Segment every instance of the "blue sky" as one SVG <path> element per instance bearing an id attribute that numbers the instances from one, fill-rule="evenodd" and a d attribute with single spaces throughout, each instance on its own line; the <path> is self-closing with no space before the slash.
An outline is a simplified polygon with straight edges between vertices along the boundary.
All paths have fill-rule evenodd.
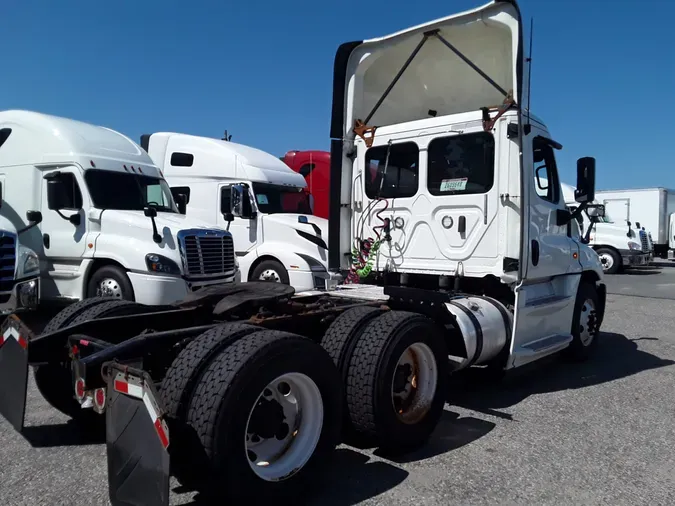
<path id="1" fill-rule="evenodd" d="M 0 22 L 4 43 L 0 84 L 0 109 L 19 108 L 35 110 L 104 125 L 122 132 L 137 140 L 142 133 L 165 130 L 218 137 L 228 128 L 235 141 L 258 147 L 279 156 L 291 149 L 328 149 L 333 57 L 340 42 L 375 37 L 485 3 L 480 0 L 436 1 L 373 0 L 359 3 L 338 3 L 298 0 L 291 2 L 235 2 L 211 1 L 175 2 L 158 0 L 98 2 L 6 0 Z M 532 110 L 545 121 L 555 138 L 565 146 L 559 157 L 564 181 L 574 184 L 575 160 L 581 156 L 596 156 L 599 188 L 666 186 L 675 188 L 675 141 L 672 136 L 675 92 L 675 52 L 672 41 L 675 0 L 521 0 L 524 17 L 535 17 L 535 30 Z"/>

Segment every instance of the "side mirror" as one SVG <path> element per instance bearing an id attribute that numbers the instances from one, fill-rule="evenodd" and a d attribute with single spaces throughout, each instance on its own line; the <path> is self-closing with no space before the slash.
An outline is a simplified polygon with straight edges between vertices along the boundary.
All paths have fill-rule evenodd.
<path id="1" fill-rule="evenodd" d="M 68 194 L 64 181 L 58 177 L 48 179 L 47 184 L 47 193 L 48 207 L 50 210 L 59 211 L 68 208 L 70 203 L 69 201 Z"/>
<path id="2" fill-rule="evenodd" d="M 233 216 L 245 219 L 251 219 L 255 218 L 256 213 L 254 212 L 248 189 L 248 185 L 242 184 L 235 184 L 231 186 L 231 207 Z"/>
<path id="3" fill-rule="evenodd" d="M 187 200 L 187 195 L 181 193 L 174 196 L 178 210 L 180 214 L 184 215 L 186 214 Z"/>
<path id="4" fill-rule="evenodd" d="M 149 206 L 148 206 L 144 208 L 144 214 L 145 216 L 150 218 L 154 218 L 157 216 L 157 212 L 156 208 Z"/>
<path id="5" fill-rule="evenodd" d="M 20 229 L 17 232 L 19 235 L 36 226 L 42 221 L 42 215 L 40 211 L 31 210 L 26 212 L 26 218 L 29 223 L 27 226 Z"/>
<path id="6" fill-rule="evenodd" d="M 589 217 L 592 218 L 601 218 L 605 216 L 605 206 L 601 204 L 592 204 L 594 205 L 589 205 L 586 210 Z"/>
<path id="7" fill-rule="evenodd" d="M 26 212 L 26 215 L 27 221 L 34 225 L 36 225 L 42 222 L 42 215 L 40 211 L 31 210 Z"/>
<path id="8" fill-rule="evenodd" d="M 575 201 L 581 203 L 594 201 L 595 195 L 595 158 L 591 157 L 585 157 L 577 160 L 577 188 L 574 193 Z"/>

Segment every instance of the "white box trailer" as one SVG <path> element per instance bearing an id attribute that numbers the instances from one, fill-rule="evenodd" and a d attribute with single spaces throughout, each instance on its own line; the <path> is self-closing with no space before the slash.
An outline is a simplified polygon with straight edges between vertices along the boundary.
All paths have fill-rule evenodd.
<path id="1" fill-rule="evenodd" d="M 605 205 L 606 213 L 616 224 L 630 223 L 638 228 L 642 228 L 651 233 L 655 256 L 666 258 L 669 250 L 670 228 L 670 215 L 675 212 L 675 190 L 662 187 L 655 188 L 612 190 L 605 190 L 596 192 L 596 201 Z"/>

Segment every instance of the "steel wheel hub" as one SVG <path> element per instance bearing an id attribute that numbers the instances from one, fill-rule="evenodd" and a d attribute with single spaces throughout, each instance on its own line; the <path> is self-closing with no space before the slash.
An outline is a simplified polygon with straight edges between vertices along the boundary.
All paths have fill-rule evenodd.
<path id="1" fill-rule="evenodd" d="M 614 260 L 612 256 L 604 253 L 600 255 L 600 258 L 603 270 L 608 270 L 612 268 L 614 263 Z"/>
<path id="2" fill-rule="evenodd" d="M 406 348 L 398 361 L 392 382 L 392 401 L 395 412 L 401 421 L 408 424 L 414 424 L 420 421 L 429 411 L 436 393 L 438 377 L 438 367 L 433 352 L 426 344 L 418 342 Z"/>
<path id="3" fill-rule="evenodd" d="M 579 327 L 579 334 L 581 342 L 584 346 L 588 346 L 591 344 L 597 333 L 597 313 L 594 301 L 590 299 L 586 299 L 581 307 Z"/>
<path id="4" fill-rule="evenodd" d="M 287 373 L 270 382 L 258 398 L 249 415 L 245 437 L 245 447 L 250 467 L 259 477 L 267 481 L 281 481 L 290 477 L 302 468 L 312 456 L 321 435 L 324 414 L 322 397 L 318 387 L 312 379 L 302 373 Z"/>

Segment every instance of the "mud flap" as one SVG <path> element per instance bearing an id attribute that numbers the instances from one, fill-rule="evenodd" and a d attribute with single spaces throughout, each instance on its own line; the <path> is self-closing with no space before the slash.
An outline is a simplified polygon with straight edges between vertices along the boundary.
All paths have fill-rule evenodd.
<path id="1" fill-rule="evenodd" d="M 27 393 L 28 371 L 28 347 L 30 331 L 15 315 L 10 315 L 5 319 L 0 330 L 0 413 L 19 433 L 23 430 Z"/>
<path id="2" fill-rule="evenodd" d="M 169 487 L 170 457 L 168 452 L 169 434 L 159 403 L 159 397 L 148 374 L 142 371 L 113 363 L 108 363 L 103 366 L 107 384 L 106 436 L 109 488 L 109 496 L 113 506 L 169 506 Z"/>

